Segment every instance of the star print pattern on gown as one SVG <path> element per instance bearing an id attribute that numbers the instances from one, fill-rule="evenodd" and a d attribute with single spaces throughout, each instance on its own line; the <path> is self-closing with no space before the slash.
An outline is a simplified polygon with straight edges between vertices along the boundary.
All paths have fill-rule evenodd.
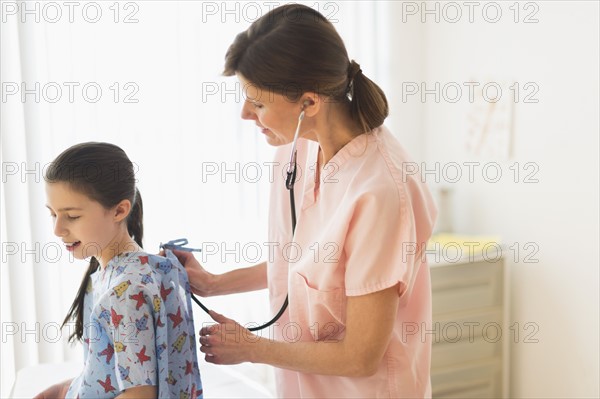
<path id="1" fill-rule="evenodd" d="M 84 299 L 84 330 L 83 335 L 84 357 L 84 368 L 81 374 L 71 382 L 66 398 L 114 398 L 130 387 L 146 385 L 156 385 L 159 398 L 203 398 L 202 385 L 199 372 L 189 284 L 186 272 L 171 251 L 167 251 L 167 258 L 140 252 L 122 254 L 112 259 L 104 270 L 100 269 L 91 276 Z"/>

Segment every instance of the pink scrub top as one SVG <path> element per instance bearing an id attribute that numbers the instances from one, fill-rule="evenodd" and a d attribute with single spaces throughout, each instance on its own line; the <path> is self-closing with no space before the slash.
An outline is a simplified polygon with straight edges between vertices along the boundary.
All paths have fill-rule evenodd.
<path id="1" fill-rule="evenodd" d="M 319 181 L 315 180 L 319 143 L 302 139 L 298 140 L 298 177 L 295 187 L 297 225 L 293 240 L 288 192 L 284 183 L 291 145 L 279 147 L 276 153 L 269 219 L 269 241 L 274 248 L 268 260 L 268 276 L 271 311 L 277 313 L 289 291 L 289 307 L 273 329 L 274 339 L 287 342 L 308 341 L 334 341 L 344 339 L 347 297 L 364 295 L 386 289 L 399 283 L 399 307 L 392 336 L 376 374 L 368 377 L 347 377 L 310 374 L 276 368 L 277 397 L 345 397 L 368 398 L 383 397 L 422 398 L 431 396 L 430 377 L 431 333 L 431 296 L 430 275 L 424 251 L 437 215 L 433 200 L 418 171 L 418 164 L 411 161 L 404 149 L 383 125 L 369 133 L 358 136 L 345 146 L 322 168 Z"/>

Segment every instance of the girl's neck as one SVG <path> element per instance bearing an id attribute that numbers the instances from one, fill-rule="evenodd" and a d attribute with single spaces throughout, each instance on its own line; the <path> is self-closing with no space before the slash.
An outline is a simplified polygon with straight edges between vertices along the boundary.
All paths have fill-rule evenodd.
<path id="1" fill-rule="evenodd" d="M 116 236 L 106 247 L 102 249 L 100 256 L 99 255 L 98 260 L 102 269 L 105 269 L 111 259 L 115 257 L 124 253 L 131 252 L 136 252 L 141 250 L 141 248 L 129 235 L 126 231 Z"/>

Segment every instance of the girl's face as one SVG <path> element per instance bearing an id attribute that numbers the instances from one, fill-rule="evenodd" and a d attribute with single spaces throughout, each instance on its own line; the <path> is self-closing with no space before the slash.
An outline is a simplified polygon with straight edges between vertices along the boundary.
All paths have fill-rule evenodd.
<path id="1" fill-rule="evenodd" d="M 121 222 L 124 218 L 116 207 L 112 209 L 105 209 L 101 204 L 78 191 L 74 191 L 68 183 L 62 182 L 46 183 L 47 204 L 54 222 L 54 234 L 62 240 L 68 250 L 76 259 L 85 259 L 94 255 L 104 267 L 109 260 L 118 254 L 120 240 L 122 239 L 124 226 Z"/>
<path id="2" fill-rule="evenodd" d="M 261 89 L 251 83 L 240 74 L 237 74 L 244 91 L 245 100 L 241 114 L 242 119 L 253 120 L 266 137 L 269 144 L 275 146 L 291 143 L 293 140 L 299 116 L 302 110 L 301 106 L 298 102 L 294 102 L 285 96 Z"/>

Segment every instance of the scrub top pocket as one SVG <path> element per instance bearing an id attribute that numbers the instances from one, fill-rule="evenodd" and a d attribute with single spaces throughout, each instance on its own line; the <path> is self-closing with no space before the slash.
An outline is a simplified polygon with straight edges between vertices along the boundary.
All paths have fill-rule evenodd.
<path id="1" fill-rule="evenodd" d="M 341 287 L 325 290 L 317 289 L 300 272 L 295 272 L 291 282 L 290 313 L 290 320 L 292 324 L 288 329 L 291 334 L 284 334 L 284 337 L 294 339 L 292 329 L 299 329 L 300 337 L 296 335 L 295 339 L 306 341 L 310 340 L 328 342 L 334 342 L 343 338 L 343 332 L 345 328 L 345 311 L 344 304 L 345 298 L 344 291 Z"/>

